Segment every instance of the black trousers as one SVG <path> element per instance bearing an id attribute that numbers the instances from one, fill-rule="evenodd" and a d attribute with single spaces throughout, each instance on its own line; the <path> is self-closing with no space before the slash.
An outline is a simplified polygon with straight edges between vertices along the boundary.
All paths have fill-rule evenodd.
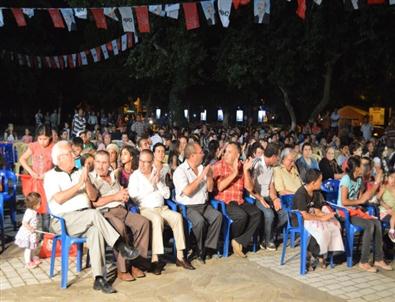
<path id="1" fill-rule="evenodd" d="M 187 218 L 191 221 L 192 225 L 192 230 L 197 242 L 198 249 L 201 253 L 205 248 L 208 248 L 216 250 L 218 245 L 218 241 L 221 229 L 222 219 L 222 214 L 216 210 L 210 205 L 204 204 L 199 205 L 191 205 L 187 206 Z"/>
<path id="2" fill-rule="evenodd" d="M 227 212 L 233 221 L 232 226 L 232 237 L 239 243 L 246 248 L 250 242 L 253 235 L 259 227 L 261 219 L 261 211 L 254 205 L 246 203 L 239 205 L 235 201 L 231 201 L 230 203 L 226 205 Z"/>

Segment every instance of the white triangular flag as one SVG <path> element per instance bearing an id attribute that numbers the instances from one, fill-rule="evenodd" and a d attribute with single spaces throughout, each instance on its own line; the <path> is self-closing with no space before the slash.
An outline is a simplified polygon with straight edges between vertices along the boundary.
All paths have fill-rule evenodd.
<path id="1" fill-rule="evenodd" d="M 27 66 L 31 68 L 32 67 L 31 64 L 30 57 L 27 55 L 25 55 L 25 59 L 26 59 Z"/>
<path id="2" fill-rule="evenodd" d="M 30 19 L 31 18 L 34 16 L 34 9 L 32 8 L 22 8 L 22 10 L 23 14 L 27 15 Z"/>
<path id="3" fill-rule="evenodd" d="M 173 19 L 178 19 L 179 15 L 180 4 L 178 3 L 176 4 L 166 4 L 165 6 L 166 16 Z"/>
<path id="4" fill-rule="evenodd" d="M 224 26 L 222 27 L 228 27 L 230 22 L 229 18 L 230 16 L 232 4 L 232 0 L 218 0 L 218 11 L 222 25 Z"/>
<path id="5" fill-rule="evenodd" d="M 136 32 L 135 29 L 134 19 L 132 9 L 131 7 L 119 7 L 118 9 L 121 15 L 124 32 L 131 32 L 135 33 Z"/>
<path id="6" fill-rule="evenodd" d="M 127 35 L 125 34 L 121 36 L 121 50 L 124 51 L 127 49 Z"/>
<path id="7" fill-rule="evenodd" d="M 67 27 L 69 31 L 77 29 L 76 28 L 76 22 L 74 16 L 73 9 L 71 8 L 61 8 L 60 10 L 66 23 Z"/>
<path id="8" fill-rule="evenodd" d="M 81 51 L 80 53 L 82 65 L 88 65 L 88 62 L 87 57 L 85 51 Z"/>
<path id="9" fill-rule="evenodd" d="M 104 7 L 103 10 L 104 11 L 104 15 L 105 15 L 116 21 L 120 21 L 119 20 L 115 12 L 116 8 L 117 7 Z"/>
<path id="10" fill-rule="evenodd" d="M 72 54 L 72 60 L 74 68 L 75 67 L 77 66 L 77 54 L 75 53 Z"/>
<path id="11" fill-rule="evenodd" d="M 111 44 L 112 43 L 113 54 L 115 55 L 118 55 L 119 53 L 118 45 L 117 44 L 117 40 L 112 40 Z"/>
<path id="12" fill-rule="evenodd" d="M 76 17 L 82 19 L 87 19 L 87 9 L 85 8 L 74 8 L 74 12 Z"/>
<path id="13" fill-rule="evenodd" d="M 395 5 L 395 0 L 389 0 L 389 4 L 391 5 Z"/>
<path id="14" fill-rule="evenodd" d="M 52 66 L 50 58 L 47 56 L 45 58 L 46 63 L 48 67 L 48 68 L 52 68 Z"/>
<path id="15" fill-rule="evenodd" d="M 106 60 L 110 57 L 109 56 L 108 50 L 106 44 L 104 44 L 100 46 L 105 60 Z"/>
<path id="16" fill-rule="evenodd" d="M 20 66 L 24 65 L 23 59 L 21 54 L 17 54 L 18 60 L 18 62 Z"/>
<path id="17" fill-rule="evenodd" d="M 3 27 L 4 25 L 4 21 L 3 14 L 2 10 L 4 9 L 0 8 L 0 27 Z"/>
<path id="18" fill-rule="evenodd" d="M 215 25 L 216 23 L 216 13 L 214 3 L 215 0 L 210 0 L 212 1 L 202 1 L 201 4 L 205 17 L 207 21 L 208 25 Z"/>
<path id="19" fill-rule="evenodd" d="M 160 16 L 164 17 L 166 13 L 165 9 L 164 11 L 162 5 L 149 5 L 149 10 L 150 12 L 159 16 Z"/>
<path id="20" fill-rule="evenodd" d="M 319 5 L 321 5 L 322 1 L 323 0 L 314 0 L 315 3 Z"/>
<path id="21" fill-rule="evenodd" d="M 68 68 L 68 56 L 67 55 L 63 55 L 64 67 L 64 68 Z"/>
<path id="22" fill-rule="evenodd" d="M 90 49 L 91 54 L 93 58 L 93 60 L 95 63 L 99 61 L 98 60 L 97 53 L 95 48 L 91 48 L 93 49 Z"/>
<path id="23" fill-rule="evenodd" d="M 41 70 L 42 66 L 42 62 L 41 57 L 38 56 L 36 57 L 38 69 L 39 67 Z"/>
<path id="24" fill-rule="evenodd" d="M 55 62 L 56 68 L 60 69 L 60 65 L 59 58 L 56 56 L 53 57 Z"/>

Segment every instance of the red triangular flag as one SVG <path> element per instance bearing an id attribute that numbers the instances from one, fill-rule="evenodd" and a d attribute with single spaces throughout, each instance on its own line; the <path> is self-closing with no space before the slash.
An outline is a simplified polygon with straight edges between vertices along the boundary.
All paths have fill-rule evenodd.
<path id="1" fill-rule="evenodd" d="M 368 4 L 370 5 L 375 4 L 385 4 L 385 0 L 368 0 Z"/>
<path id="2" fill-rule="evenodd" d="M 112 44 L 113 43 L 109 42 L 107 44 L 106 42 L 107 49 L 110 51 L 112 51 Z"/>
<path id="3" fill-rule="evenodd" d="M 150 32 L 150 27 L 148 10 L 147 6 L 136 6 L 135 8 L 138 25 L 139 32 L 144 33 Z"/>
<path id="4" fill-rule="evenodd" d="M 304 20 L 305 19 L 306 5 L 306 0 L 298 0 L 298 6 L 296 12 L 297 15 Z"/>
<path id="5" fill-rule="evenodd" d="M 58 8 L 49 8 L 48 11 L 49 13 L 55 28 L 65 28 L 65 25 L 63 21 L 62 17 Z"/>
<path id="6" fill-rule="evenodd" d="M 96 50 L 97 60 L 100 61 L 101 61 L 101 47 L 97 47 L 95 48 Z"/>
<path id="7" fill-rule="evenodd" d="M 239 0 L 232 0 L 233 5 L 236 10 L 239 8 L 241 1 Z"/>
<path id="8" fill-rule="evenodd" d="M 106 29 L 107 29 L 107 25 L 103 9 L 101 8 L 92 8 L 90 9 L 94 17 L 96 24 L 97 28 Z"/>
<path id="9" fill-rule="evenodd" d="M 127 42 L 128 48 L 132 48 L 133 46 L 133 42 L 134 44 L 133 39 L 133 33 L 129 32 L 127 34 Z"/>
<path id="10" fill-rule="evenodd" d="M 240 4 L 243 5 L 248 5 L 250 2 L 250 0 L 240 0 Z"/>
<path id="11" fill-rule="evenodd" d="M 27 24 L 23 13 L 21 9 L 19 8 L 11 8 L 13 14 L 16 20 L 18 26 L 21 27 L 26 26 Z"/>
<path id="12" fill-rule="evenodd" d="M 191 2 L 187 3 L 183 3 L 183 7 L 185 18 L 186 26 L 187 30 L 190 30 L 195 29 L 200 27 L 199 17 L 196 3 L 194 2 Z"/>

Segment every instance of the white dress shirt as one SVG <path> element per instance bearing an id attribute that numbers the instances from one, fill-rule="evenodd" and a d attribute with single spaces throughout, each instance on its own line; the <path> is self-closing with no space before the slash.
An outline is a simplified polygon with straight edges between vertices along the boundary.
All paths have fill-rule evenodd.
<path id="1" fill-rule="evenodd" d="M 164 199 L 170 198 L 170 191 L 168 187 L 161 180 L 155 185 L 152 184 L 149 179 L 140 172 L 140 170 L 135 170 L 129 179 L 128 191 L 131 198 L 137 202 L 141 208 L 151 208 L 162 207 L 164 204 Z M 154 171 L 153 171 L 150 178 L 152 178 Z"/>

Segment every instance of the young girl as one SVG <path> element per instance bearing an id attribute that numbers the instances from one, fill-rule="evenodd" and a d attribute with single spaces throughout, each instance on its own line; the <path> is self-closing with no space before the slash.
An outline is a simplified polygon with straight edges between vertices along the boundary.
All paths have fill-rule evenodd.
<path id="1" fill-rule="evenodd" d="M 395 242 L 395 184 L 395 170 L 390 170 L 388 175 L 388 179 L 386 184 L 381 187 L 380 191 L 377 196 L 380 201 L 380 219 L 385 221 L 390 220 L 390 229 L 388 235 L 392 242 Z"/>
<path id="2" fill-rule="evenodd" d="M 44 173 L 50 170 L 53 166 L 52 164 L 51 153 L 53 145 L 52 140 L 52 134 L 51 130 L 48 126 L 42 125 L 37 128 L 36 135 L 36 141 L 30 144 L 28 148 L 20 158 L 20 162 L 23 167 L 32 177 L 32 182 L 31 191 L 36 191 L 40 193 L 42 199 L 41 206 L 38 210 L 38 213 L 42 214 L 42 223 L 43 231 L 49 231 L 49 216 L 47 213 L 47 204 L 43 187 L 43 181 Z M 31 156 L 32 166 L 29 167 L 28 160 Z"/>
<path id="3" fill-rule="evenodd" d="M 15 238 L 15 244 L 21 248 L 25 248 L 24 257 L 26 268 L 31 269 L 37 267 L 41 262 L 38 257 L 33 257 L 33 251 L 37 248 L 38 244 L 38 237 L 36 232 L 37 228 L 37 211 L 40 207 L 41 199 L 39 194 L 35 192 L 30 192 L 27 196 L 25 201 L 26 203 L 26 208 L 27 208 L 23 217 L 22 224 Z"/>
<path id="4" fill-rule="evenodd" d="M 138 153 L 133 147 L 129 146 L 124 146 L 121 150 L 120 155 L 121 163 L 121 167 L 116 171 L 118 171 L 118 175 L 117 179 L 118 179 L 120 184 L 123 188 L 127 188 L 128 186 L 130 175 L 137 169 L 138 165 Z"/>

